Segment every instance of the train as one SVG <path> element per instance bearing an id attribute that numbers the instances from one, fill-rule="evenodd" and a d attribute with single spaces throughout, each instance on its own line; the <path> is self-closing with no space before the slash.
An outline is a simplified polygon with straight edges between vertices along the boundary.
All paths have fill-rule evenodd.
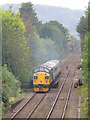
<path id="1" fill-rule="evenodd" d="M 60 75 L 61 71 L 60 70 L 61 62 L 58 60 L 51 60 L 37 67 L 33 70 L 33 90 L 36 92 L 48 92 L 51 86 L 56 80 L 56 78 Z"/>

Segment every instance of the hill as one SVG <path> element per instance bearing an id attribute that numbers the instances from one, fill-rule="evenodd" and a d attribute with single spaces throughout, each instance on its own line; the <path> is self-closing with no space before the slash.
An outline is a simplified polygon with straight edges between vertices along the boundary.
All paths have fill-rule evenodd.
<path id="1" fill-rule="evenodd" d="M 44 23 L 47 21 L 53 20 L 57 20 L 58 22 L 63 24 L 65 26 L 70 30 L 71 34 L 77 35 L 76 30 L 75 31 L 76 27 L 76 26 L 80 19 L 80 17 L 84 16 L 84 12 L 86 11 L 82 10 L 72 10 L 68 8 L 57 7 L 53 6 L 39 5 L 34 5 L 34 7 L 38 16 L 39 20 L 40 20 Z"/>

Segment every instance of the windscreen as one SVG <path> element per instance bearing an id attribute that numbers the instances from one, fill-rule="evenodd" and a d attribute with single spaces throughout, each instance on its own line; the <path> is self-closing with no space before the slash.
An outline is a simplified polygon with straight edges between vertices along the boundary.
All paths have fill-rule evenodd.
<path id="1" fill-rule="evenodd" d="M 39 67 L 35 69 L 34 72 L 34 73 L 39 72 L 44 72 L 49 73 L 49 70 L 47 68 L 41 67 Z"/>

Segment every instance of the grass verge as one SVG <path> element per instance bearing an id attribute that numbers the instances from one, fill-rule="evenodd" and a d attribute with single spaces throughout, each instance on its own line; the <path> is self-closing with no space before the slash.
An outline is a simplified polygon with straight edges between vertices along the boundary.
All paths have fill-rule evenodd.
<path id="1" fill-rule="evenodd" d="M 87 101 L 88 95 L 88 85 L 89 84 L 85 83 L 83 85 L 79 87 L 80 88 L 76 90 L 78 93 L 80 97 L 81 95 L 81 100 L 82 98 L 81 103 L 81 118 L 88 118 L 88 99 Z"/>

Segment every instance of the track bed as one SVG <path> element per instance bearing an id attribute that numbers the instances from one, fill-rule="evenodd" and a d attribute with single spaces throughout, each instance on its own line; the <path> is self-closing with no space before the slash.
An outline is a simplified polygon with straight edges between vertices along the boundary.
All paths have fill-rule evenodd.
<path id="1" fill-rule="evenodd" d="M 77 118 L 78 116 L 78 103 L 79 99 L 77 93 L 74 91 L 73 86 L 73 81 L 76 76 L 80 77 L 81 74 L 79 74 L 80 72 L 80 70 L 77 70 L 77 67 L 80 62 L 80 53 L 77 51 L 76 51 L 67 58 L 62 64 L 62 71 L 57 80 L 59 83 L 59 84 L 57 88 L 51 88 L 49 92 L 47 93 L 40 93 L 35 95 L 34 94 L 35 93 L 31 92 L 33 97 L 33 95 L 35 96 L 29 101 L 25 107 L 24 106 L 22 110 L 18 110 L 26 103 L 23 102 L 23 105 L 19 107 L 17 111 L 14 110 L 12 111 L 14 111 L 11 115 L 7 116 L 12 119 L 17 118 L 26 118 L 24 119 L 33 118 L 43 118 L 47 119 L 52 118 L 62 118 L 63 120 L 64 116 L 66 118 Z M 75 109 L 71 110 L 72 108 L 72 104 Z M 18 111 L 18 114 L 17 115 L 13 115 Z M 75 104 L 73 103 L 77 103 L 77 105 Z M 64 97 L 63 98 L 63 99 L 60 98 Z M 70 115 L 71 113 L 71 117 Z M 74 113 L 74 117 L 73 115 Z"/>

